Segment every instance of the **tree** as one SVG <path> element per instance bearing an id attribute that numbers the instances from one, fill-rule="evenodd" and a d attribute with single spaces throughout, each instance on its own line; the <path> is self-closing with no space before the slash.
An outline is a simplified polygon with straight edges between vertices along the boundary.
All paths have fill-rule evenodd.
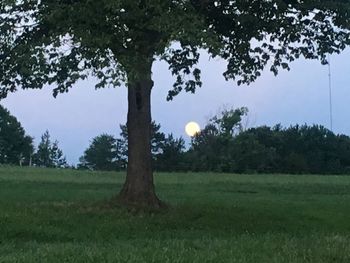
<path id="1" fill-rule="evenodd" d="M 230 148 L 228 156 L 231 158 L 232 162 L 230 168 L 232 172 L 236 172 L 240 173 L 245 172 L 275 172 L 274 168 L 276 168 L 276 163 L 277 156 L 275 148 L 264 145 L 263 142 L 259 141 L 255 134 L 247 132 L 243 132 L 235 137 L 233 143 L 229 146 Z"/>
<path id="2" fill-rule="evenodd" d="M 264 126 L 250 129 L 238 135 L 235 139 L 233 147 L 234 158 L 237 162 L 239 168 L 238 172 L 252 171 L 263 172 L 293 173 L 335 174 L 336 173 L 348 173 L 350 165 L 349 152 L 350 154 L 350 137 L 343 135 L 336 135 L 331 131 L 319 125 L 306 126 L 308 125 L 298 125 L 282 128 L 280 124 L 272 128 Z"/>
<path id="3" fill-rule="evenodd" d="M 63 154 L 63 152 L 58 146 L 58 142 L 57 140 L 53 142 L 52 143 L 51 138 L 48 130 L 41 136 L 41 140 L 38 146 L 38 148 L 35 154 L 34 155 L 33 161 L 35 165 L 43 167 L 54 168 L 62 168 L 67 167 L 67 164 L 66 159 Z"/>
<path id="4" fill-rule="evenodd" d="M 192 139 L 190 154 L 192 161 L 192 169 L 199 171 L 207 171 L 228 172 L 232 171 L 234 165 L 231 153 L 232 144 L 236 135 L 243 131 L 242 118 L 248 114 L 248 109 L 244 107 L 241 108 L 233 109 L 225 109 L 210 119 L 208 123 L 203 130 Z"/>
<path id="5" fill-rule="evenodd" d="M 86 167 L 86 168 L 94 170 L 100 170 L 109 171 L 121 169 L 121 153 L 119 145 L 117 140 L 111 135 L 106 134 L 102 134 L 102 135 L 95 137 L 92 141 L 89 147 L 85 151 L 83 156 L 81 157 L 79 167 L 82 168 Z"/>
<path id="6" fill-rule="evenodd" d="M 153 163 L 155 160 L 156 156 L 162 152 L 164 144 L 165 144 L 166 137 L 164 133 L 160 131 L 161 125 L 156 123 L 157 122 L 151 121 L 150 134 L 151 152 Z M 121 132 L 120 134 L 121 138 L 119 139 L 118 140 L 123 153 L 123 159 L 125 163 L 128 163 L 128 132 L 127 125 L 120 125 Z"/>
<path id="7" fill-rule="evenodd" d="M 51 159 L 54 167 L 57 168 L 65 168 L 69 167 L 67 163 L 66 157 L 64 156 L 63 152 L 58 146 L 58 141 L 56 140 L 52 143 L 51 152 Z"/>
<path id="8" fill-rule="evenodd" d="M 165 139 L 163 144 L 161 147 L 161 152 L 156 155 L 155 162 L 155 169 L 161 171 L 180 171 L 186 169 L 184 166 L 184 156 L 185 142 L 183 138 L 176 139 L 171 133 Z"/>
<path id="9" fill-rule="evenodd" d="M 0 105 L 0 164 L 25 165 L 29 165 L 30 163 L 31 157 L 34 151 L 33 140 L 30 136 L 26 135 L 24 130 L 20 123 L 15 117 L 10 114 L 10 112 Z"/>
<path id="10" fill-rule="evenodd" d="M 242 118 L 248 114 L 248 110 L 245 106 L 240 108 L 234 109 L 225 109 L 219 114 L 213 117 L 210 121 L 212 125 L 216 125 L 218 130 L 220 134 L 226 136 L 231 137 L 243 131 L 244 128 L 242 122 Z"/>
<path id="11" fill-rule="evenodd" d="M 18 88 L 41 88 L 46 84 L 54 85 L 54 95 L 67 91 L 80 79 L 84 79 L 91 75 L 96 76 L 99 80 L 96 88 L 126 84 L 128 88 L 128 101 L 129 107 L 127 120 L 128 136 L 128 164 L 126 181 L 121 191 L 119 198 L 124 204 L 159 208 L 162 204 L 155 194 L 153 179 L 150 138 L 152 73 L 152 64 L 157 58 L 166 61 L 175 79 L 173 89 L 169 91 L 168 100 L 172 98 L 183 90 L 194 93 L 197 87 L 201 87 L 200 70 L 196 66 L 200 56 L 200 50 L 205 50 L 213 57 L 221 58 L 228 62 L 224 77 L 235 80 L 240 84 L 253 82 L 267 66 L 277 75 L 279 68 L 289 69 L 289 63 L 302 56 L 308 59 L 319 59 L 326 64 L 326 53 L 341 52 L 350 42 L 350 11 L 349 2 L 345 0 L 307 0 L 303 1 L 291 0 L 254 0 L 250 1 L 240 0 L 178 0 L 170 1 L 148 0 L 103 0 L 99 1 L 79 0 L 72 1 L 68 0 L 53 1 L 43 0 L 9 0 L 0 2 L 0 96 L 4 97 Z"/>

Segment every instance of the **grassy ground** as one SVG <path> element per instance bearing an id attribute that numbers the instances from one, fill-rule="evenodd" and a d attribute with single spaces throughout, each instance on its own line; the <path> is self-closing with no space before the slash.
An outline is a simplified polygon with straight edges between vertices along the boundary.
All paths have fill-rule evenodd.
<path id="1" fill-rule="evenodd" d="M 133 215 L 120 208 L 106 209 L 101 204 L 117 193 L 121 187 L 124 175 L 115 173 L 98 173 L 63 170 L 0 168 L 0 262 L 178 262 L 342 262 L 350 262 L 350 177 L 338 176 L 237 175 L 201 174 L 156 174 L 156 183 L 159 196 L 173 206 L 168 211 L 158 214 L 141 214 Z"/>

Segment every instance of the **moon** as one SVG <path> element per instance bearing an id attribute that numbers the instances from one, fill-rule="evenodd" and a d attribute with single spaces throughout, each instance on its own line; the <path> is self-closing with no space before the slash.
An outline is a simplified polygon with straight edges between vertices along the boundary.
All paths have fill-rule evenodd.
<path id="1" fill-rule="evenodd" d="M 191 121 L 193 122 L 190 122 L 186 125 L 185 130 L 187 135 L 191 137 L 195 136 L 196 134 L 200 132 L 200 127 L 198 123 Z"/>

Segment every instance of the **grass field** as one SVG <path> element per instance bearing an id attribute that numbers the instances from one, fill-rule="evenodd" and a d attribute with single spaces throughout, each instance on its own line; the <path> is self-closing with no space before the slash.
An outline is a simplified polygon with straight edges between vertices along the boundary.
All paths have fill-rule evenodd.
<path id="1" fill-rule="evenodd" d="M 118 192 L 123 181 L 123 174 L 82 172 L 66 170 L 0 168 L 0 262 L 179 262 L 350 262 L 350 177 L 343 176 L 269 175 L 180 174 L 156 174 L 156 184 L 159 196 L 172 207 L 161 213 L 151 214 L 131 214 L 121 208 L 108 208 L 103 204 Z"/>

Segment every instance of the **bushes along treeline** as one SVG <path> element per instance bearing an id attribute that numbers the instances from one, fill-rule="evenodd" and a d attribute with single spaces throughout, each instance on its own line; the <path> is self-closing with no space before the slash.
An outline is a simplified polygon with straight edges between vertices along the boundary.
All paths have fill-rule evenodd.
<path id="1" fill-rule="evenodd" d="M 345 135 L 337 135 L 320 125 L 296 125 L 285 128 L 280 125 L 272 127 L 264 126 L 246 129 L 242 123 L 248 112 L 247 108 L 236 109 L 224 110 L 219 114 L 210 119 L 202 131 L 192 138 L 189 149 L 185 149 L 185 142 L 183 138 L 176 138 L 171 134 L 167 135 L 161 131 L 161 126 L 153 122 L 151 126 L 152 136 L 151 144 L 153 160 L 153 166 L 155 170 L 168 172 L 177 171 L 204 171 L 235 173 L 306 173 L 329 174 L 350 174 L 350 137 Z M 52 142 L 48 130 L 43 134 L 36 150 L 33 144 L 33 138 L 27 135 L 18 120 L 0 105 L 0 164 L 23 165 L 34 165 L 44 167 L 62 168 L 68 166 L 62 151 L 58 146 L 57 140 Z M 122 124 L 119 138 L 106 134 L 95 137 L 80 159 L 78 169 L 103 170 L 125 170 L 127 166 L 128 142 L 127 128 Z"/>

